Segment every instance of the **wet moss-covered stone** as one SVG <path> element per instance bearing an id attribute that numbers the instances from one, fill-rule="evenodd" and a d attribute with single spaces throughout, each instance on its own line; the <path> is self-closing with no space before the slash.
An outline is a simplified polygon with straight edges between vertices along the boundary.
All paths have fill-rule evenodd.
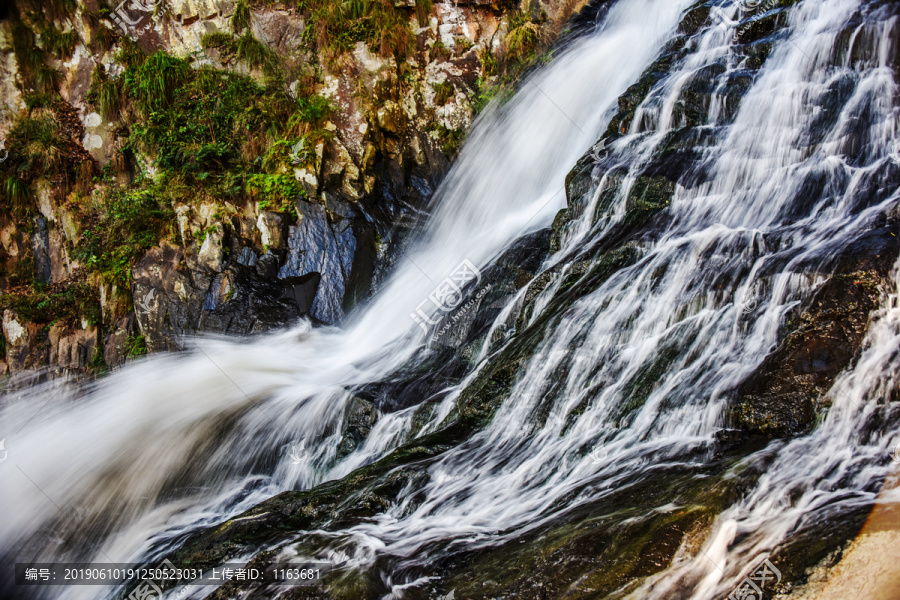
<path id="1" fill-rule="evenodd" d="M 752 17 L 741 23 L 736 34 L 739 42 L 744 44 L 754 42 L 773 34 L 785 27 L 788 23 L 788 12 L 786 7 L 777 7 L 773 9 Z"/>
<path id="2" fill-rule="evenodd" d="M 647 577 L 668 567 L 682 546 L 697 551 L 717 513 L 736 498 L 739 488 L 737 481 L 746 483 L 757 475 L 749 473 L 729 481 L 711 474 L 725 471 L 736 459 L 732 456 L 709 469 L 676 469 L 654 478 L 646 478 L 609 493 L 597 493 L 599 499 L 585 503 L 538 530 L 492 548 L 447 560 L 444 565 L 443 590 L 455 589 L 457 596 L 474 599 L 501 598 L 539 598 L 549 600 L 603 598 L 615 591 L 630 592 Z M 655 512 L 653 508 L 669 505 L 671 510 Z M 596 482 L 598 491 L 604 488 L 603 482 Z"/>
<path id="3" fill-rule="evenodd" d="M 812 426 L 817 409 L 822 406 L 823 397 L 839 373 L 851 363 L 858 351 L 867 327 L 869 313 L 878 306 L 880 280 L 867 273 L 861 272 L 833 278 L 822 286 L 808 306 L 789 326 L 791 330 L 750 379 L 741 387 L 733 415 L 734 424 L 750 431 L 772 436 L 780 436 L 804 433 Z"/>
<path id="4" fill-rule="evenodd" d="M 629 87 L 618 100 L 618 112 L 610 121 L 605 136 L 612 139 L 627 132 L 635 116 L 637 108 L 647 97 L 654 85 L 669 75 L 674 63 L 685 56 L 685 52 L 686 36 L 677 36 L 667 44 L 660 57 L 643 73 L 638 82 Z"/>
<path id="5" fill-rule="evenodd" d="M 834 274 L 818 288 L 797 314 L 786 323 L 784 335 L 776 348 L 739 388 L 729 415 L 730 424 L 750 432 L 770 436 L 786 436 L 806 433 L 813 425 L 818 411 L 826 406 L 825 394 L 841 371 L 849 367 L 858 357 L 872 311 L 879 307 L 882 294 L 890 287 L 889 274 L 894 260 L 900 252 L 900 243 L 892 230 L 896 228 L 895 224 L 871 232 L 846 249 L 836 260 Z"/>
<path id="6" fill-rule="evenodd" d="M 568 209 L 562 209 L 556 214 L 551 227 L 552 234 L 550 240 L 549 250 L 551 254 L 558 252 L 561 248 L 561 243 L 564 232 L 564 226 L 568 221 Z"/>
<path id="7" fill-rule="evenodd" d="M 678 27 L 678 33 L 689 37 L 694 35 L 699 32 L 703 25 L 707 23 L 711 9 L 710 6 L 704 3 L 699 3 L 699 5 L 695 6 L 687 11 L 681 21 Z"/>

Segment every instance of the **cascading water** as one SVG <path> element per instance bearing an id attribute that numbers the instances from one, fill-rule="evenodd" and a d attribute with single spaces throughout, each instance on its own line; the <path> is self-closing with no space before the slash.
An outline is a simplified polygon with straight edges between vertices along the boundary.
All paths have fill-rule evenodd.
<path id="1" fill-rule="evenodd" d="M 239 514 L 284 490 L 309 489 L 377 460 L 408 441 L 441 431 L 459 417 L 468 390 L 519 345 L 529 348 L 488 422 L 461 443 L 450 445 L 398 494 L 398 501 L 364 522 L 316 532 L 303 551 L 349 571 L 376 572 L 389 598 L 429 584 L 441 559 L 527 541 L 554 524 L 591 515 L 634 522 L 689 509 L 673 491 L 656 504 L 647 490 L 699 478 L 726 417 L 729 394 L 757 369 L 778 341 L 782 323 L 816 288 L 839 252 L 896 211 L 898 166 L 888 157 L 898 129 L 890 33 L 898 24 L 891 6 L 857 0 L 804 1 L 789 11 L 789 23 L 735 108 L 727 86 L 748 67 L 729 23 L 705 27 L 635 109 L 633 119 L 590 168 L 593 184 L 573 205 L 556 253 L 542 266 L 546 284 L 528 299 L 529 285 L 506 299 L 463 380 L 445 391 L 430 411 L 414 406 L 383 415 L 360 447 L 345 457 L 339 450 L 352 390 L 380 380 L 430 352 L 410 314 L 463 258 L 483 268 L 521 234 L 547 226 L 563 204 L 562 183 L 569 170 L 606 129 L 616 100 L 657 55 L 691 3 L 687 1 L 618 0 L 599 27 L 525 82 L 513 101 L 481 118 L 436 197 L 428 224 L 383 290 L 341 330 L 302 327 L 252 340 L 199 339 L 188 354 L 152 356 L 78 392 L 45 384 L 10 397 L 3 411 L 9 457 L 2 465 L 0 546 L 17 560 L 148 561 L 164 556 L 192 533 Z M 636 598 L 725 596 L 738 579 L 809 519 L 872 502 L 887 472 L 885 455 L 899 427 L 870 424 L 900 372 L 900 322 L 895 289 L 887 290 L 857 362 L 831 388 L 831 408 L 809 436 L 770 443 L 729 467 L 734 475 L 757 470 L 752 491 L 721 507 L 701 548 L 625 592 Z M 622 229 L 649 197 L 646 176 L 661 152 L 676 145 L 671 134 L 691 123 L 681 100 L 700 74 L 714 90 L 700 130 L 708 133 L 690 175 L 673 188 L 660 228 L 618 246 Z M 114 597 L 115 589 L 41 588 L 42 597 Z M 585 273 L 595 282 L 584 294 L 566 295 Z M 650 497 L 621 506 L 630 490 Z"/>
<path id="2" fill-rule="evenodd" d="M 206 340 L 189 356 L 159 356 L 105 379 L 75 404 L 68 396 L 37 388 L 10 402 L 3 416 L 8 429 L 19 432 L 7 439 L 11 458 L 2 468 L 15 471 L 4 486 L 0 545 L 9 549 L 44 526 L 57 527 L 74 514 L 82 515 L 80 529 L 91 523 L 91 534 L 67 543 L 80 546 L 76 555 L 101 560 L 129 560 L 143 555 L 154 530 L 181 518 L 186 529 L 238 512 L 282 489 L 312 486 L 330 475 L 316 467 L 333 462 L 340 434 L 333 429 L 343 412 L 344 386 L 377 379 L 414 354 L 421 332 L 408 316 L 435 285 L 420 267 L 438 279 L 464 258 L 481 265 L 527 226 L 543 224 L 562 202 L 561 183 L 568 168 L 596 138 L 619 91 L 641 72 L 681 13 L 678 3 L 631 0 L 612 10 L 603 34 L 584 40 L 556 61 L 554 68 L 537 74 L 504 112 L 481 122 L 439 193 L 438 208 L 420 242 L 383 291 L 345 332 L 296 330 L 248 342 Z M 283 451 L 289 443 L 303 443 L 306 456 L 298 465 Z M 377 454 L 397 443 L 397 434 L 372 448 Z M 176 498 L 159 504 L 153 499 L 166 489 Z M 108 544 L 87 549 L 119 528 Z M 348 466 L 357 465 L 369 456 L 348 457 Z M 47 547 L 47 556 L 71 553 Z M 590 78 L 579 77 L 585 67 L 595 74 Z M 349 467 L 336 464 L 338 474 Z M 184 513 L 189 505 L 200 512 Z"/>

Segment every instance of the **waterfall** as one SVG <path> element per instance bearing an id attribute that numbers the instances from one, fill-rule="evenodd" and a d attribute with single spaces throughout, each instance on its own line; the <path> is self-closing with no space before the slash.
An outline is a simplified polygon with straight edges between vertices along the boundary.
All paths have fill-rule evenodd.
<path id="1" fill-rule="evenodd" d="M 636 107 L 633 119 L 590 167 L 592 186 L 572 202 L 582 209 L 564 226 L 558 249 L 541 267 L 548 283 L 526 302 L 529 285 L 507 299 L 466 376 L 425 413 L 414 406 L 383 414 L 360 447 L 345 456 L 339 451 L 352 388 L 378 381 L 429 351 L 426 336 L 410 315 L 463 260 L 482 270 L 520 236 L 548 227 L 566 201 L 562 181 L 605 132 L 620 96 L 656 58 L 692 3 L 686 0 L 618 0 L 595 31 L 568 44 L 551 63 L 531 75 L 506 105 L 493 107 L 476 122 L 458 159 L 435 195 L 432 213 L 383 288 L 340 329 L 307 326 L 247 339 L 204 337 L 187 340 L 188 352 L 147 357 L 81 390 L 50 382 L 10 394 L 1 413 L 9 458 L 1 464 L 0 548 L 28 553 L 15 560 L 133 562 L 158 559 L 191 533 L 240 514 L 283 490 L 308 490 L 385 456 L 405 442 L 439 430 L 452 418 L 468 386 L 520 341 L 512 332 L 532 331 L 533 347 L 486 426 L 439 455 L 397 502 L 367 521 L 323 533 L 319 553 L 346 569 L 379 570 L 392 598 L 428 579 L 429 562 L 462 551 L 489 550 L 535 534 L 552 523 L 599 506 L 611 515 L 617 499 L 677 472 L 699 473 L 724 422 L 731 392 L 763 363 L 793 310 L 813 293 L 839 253 L 898 209 L 897 169 L 890 157 L 898 130 L 890 32 L 898 25 L 890 6 L 862 0 L 804 0 L 786 12 L 789 23 L 735 108 L 725 90 L 746 68 L 746 57 L 735 51 L 733 26 L 708 26 L 689 40 L 687 51 Z M 832 406 L 810 435 L 768 443 L 730 467 L 734 473 L 759 470 L 753 489 L 716 514 L 702 547 L 628 591 L 633 598 L 719 598 L 804 522 L 818 515 L 873 503 L 888 469 L 884 456 L 900 435 L 896 420 L 873 435 L 870 422 L 900 374 L 900 315 L 896 286 L 884 294 L 855 365 L 840 375 L 828 395 Z M 707 133 L 692 185 L 675 185 L 661 229 L 626 244 L 627 260 L 587 293 L 565 302 L 566 278 L 602 267 L 646 174 L 688 120 L 680 100 L 700 74 L 717 90 L 704 118 Z M 112 598 L 116 591 L 93 587 L 52 587 L 34 597 Z M 665 513 L 688 509 L 671 499 L 647 511 Z M 835 51 L 846 35 L 850 50 Z"/>

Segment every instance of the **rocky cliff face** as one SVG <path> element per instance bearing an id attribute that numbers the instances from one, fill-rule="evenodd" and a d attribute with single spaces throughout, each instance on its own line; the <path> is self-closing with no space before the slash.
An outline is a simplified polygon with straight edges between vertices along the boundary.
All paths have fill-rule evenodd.
<path id="1" fill-rule="evenodd" d="M 112 6 L 100 0 L 63 0 L 50 4 L 21 0 L 0 12 L 0 132 L 5 148 L 0 189 L 0 301 L 3 311 L 3 373 L 45 366 L 78 371 L 114 366 L 147 351 L 179 348 L 181 334 L 204 331 L 250 334 L 307 317 L 318 323 L 339 324 L 348 308 L 366 298 L 390 264 L 393 247 L 416 219 L 456 153 L 479 106 L 529 64 L 580 4 L 576 2 L 363 3 L 353 6 L 327 2 L 278 3 L 223 0 L 168 0 Z"/>

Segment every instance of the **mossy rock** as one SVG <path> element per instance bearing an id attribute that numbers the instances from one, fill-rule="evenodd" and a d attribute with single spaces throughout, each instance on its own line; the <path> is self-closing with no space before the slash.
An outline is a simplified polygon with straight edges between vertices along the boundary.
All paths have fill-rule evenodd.
<path id="1" fill-rule="evenodd" d="M 471 553 L 447 562 L 441 588 L 455 589 L 458 596 L 474 599 L 499 598 L 540 598 L 548 600 L 603 598 L 616 591 L 631 591 L 646 578 L 667 568 L 682 545 L 697 552 L 717 514 L 736 499 L 741 485 L 749 485 L 759 474 L 749 471 L 730 479 L 721 477 L 737 459 L 734 455 L 699 470 L 681 467 L 631 483 L 609 493 L 598 493 L 600 499 L 587 502 L 537 530 L 492 548 Z M 668 504 L 679 507 L 667 512 L 652 509 Z M 595 482 L 598 491 L 603 490 L 603 482 Z"/>
<path id="2" fill-rule="evenodd" d="M 838 258 L 834 267 L 835 273 L 822 284 L 786 324 L 777 347 L 738 389 L 728 417 L 731 425 L 755 434 L 778 437 L 804 434 L 812 428 L 820 411 L 828 406 L 825 396 L 839 374 L 857 360 L 872 312 L 880 306 L 883 291 L 891 288 L 889 274 L 893 260 L 900 251 L 900 242 L 892 234 L 895 225 L 870 232 L 845 250 Z"/>

